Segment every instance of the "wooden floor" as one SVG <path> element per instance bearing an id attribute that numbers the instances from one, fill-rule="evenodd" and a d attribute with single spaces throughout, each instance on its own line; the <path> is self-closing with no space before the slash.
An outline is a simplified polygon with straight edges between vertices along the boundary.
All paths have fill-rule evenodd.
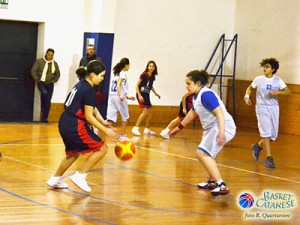
<path id="1" fill-rule="evenodd" d="M 127 162 L 122 162 L 116 158 L 113 151 L 114 143 L 107 141 L 110 150 L 106 156 L 88 175 L 87 180 L 92 189 L 91 194 L 86 194 L 74 185 L 68 177 L 64 180 L 69 184 L 69 189 L 63 190 L 53 190 L 48 188 L 46 184 L 47 180 L 57 167 L 64 155 L 64 146 L 58 132 L 57 123 L 44 124 L 34 123 L 0 123 L 0 151 L 2 155 L 0 162 L 0 224 L 111 224 L 129 225 L 150 224 L 160 225 L 195 224 L 224 224 L 228 225 L 253 224 L 300 224 L 300 208 L 297 204 L 297 199 L 300 203 L 300 140 L 299 136 L 280 134 L 278 140 L 271 146 L 276 166 L 275 170 L 264 167 L 265 152 L 262 152 L 261 159 L 256 163 L 252 156 L 251 144 L 258 140 L 257 130 L 238 130 L 235 139 L 228 144 L 216 158 L 223 178 L 231 190 L 230 194 L 226 196 L 211 197 L 210 191 L 196 189 L 196 183 L 206 180 L 207 176 L 206 172 L 195 158 L 195 151 L 201 139 L 201 130 L 197 128 L 185 129 L 173 139 L 165 140 L 160 137 L 141 136 L 132 138 L 137 150 L 135 157 Z M 246 193 L 252 194 L 255 201 L 253 206 L 249 209 L 243 209 L 239 204 L 239 195 Z M 280 209 L 259 208 L 257 204 L 262 205 L 264 196 L 269 198 L 268 204 L 286 206 L 292 202 L 292 207 Z M 78 169 L 85 156 L 77 161 L 67 172 L 68 176 Z M 290 216 L 289 219 L 270 218 L 269 216 L 285 216 Z M 248 215 L 255 215 L 254 219 L 244 218 Z M 162 128 L 154 127 L 154 131 L 159 132 Z"/>

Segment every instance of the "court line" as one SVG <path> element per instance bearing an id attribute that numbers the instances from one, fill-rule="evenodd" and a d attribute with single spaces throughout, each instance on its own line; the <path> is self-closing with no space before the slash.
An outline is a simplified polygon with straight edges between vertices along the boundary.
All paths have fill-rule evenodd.
<path id="1" fill-rule="evenodd" d="M 18 143 L 26 141 L 39 140 L 53 138 L 57 138 L 60 136 L 44 136 L 46 137 L 33 138 L 23 139 L 11 141 L 5 142 L 0 143 L 0 147 L 2 145 L 11 145 L 15 143 Z"/>
<path id="2" fill-rule="evenodd" d="M 239 168 L 225 165 L 217 163 L 218 166 L 235 170 L 252 174 L 254 174 L 267 177 L 284 181 L 292 182 L 293 183 L 300 184 L 300 181 L 288 179 L 286 178 L 275 176 L 262 173 L 256 172 L 249 170 Z M 172 153 L 156 150 L 141 146 L 137 145 L 136 146 L 142 149 L 149 150 L 147 151 L 157 152 L 162 154 L 169 155 L 176 157 L 190 160 L 199 162 L 198 161 L 197 159 L 180 155 Z M 21 140 L 17 140 L 12 142 L 0 143 L 0 147 L 2 145 L 14 145 L 11 143 L 16 143 L 24 141 L 31 140 L 29 139 L 25 139 Z M 33 166 L 53 172 L 54 171 L 50 170 L 37 166 L 36 165 L 24 162 L 26 164 Z M 30 145 L 64 145 L 62 144 L 27 144 Z M 40 139 L 44 139 L 47 137 L 45 137 L 41 138 L 31 139 L 32 140 Z M 2 156 L 12 160 L 13 158 L 8 157 L 6 156 Z M 115 144 L 109 143 L 111 144 L 107 144 L 108 146 L 112 146 Z M 19 160 L 13 159 L 17 161 Z M 54 137 L 49 137 L 52 138 Z M 21 162 L 23 161 L 18 161 Z"/>
<path id="3" fill-rule="evenodd" d="M 290 182 L 300 184 L 300 181 L 293 180 L 276 176 L 266 174 L 252 171 L 239 168 L 225 165 L 217 163 L 217 165 L 222 167 L 229 168 L 231 169 L 249 173 L 263 176 L 276 179 Z M 167 155 L 169 155 L 181 158 L 188 159 L 194 161 L 198 161 L 197 159 L 180 155 L 166 152 L 157 150 L 155 150 L 145 147 L 139 146 L 137 145 L 138 147 L 149 151 L 161 153 Z"/>
<path id="4" fill-rule="evenodd" d="M 67 190 L 72 193 L 93 199 L 98 201 L 105 202 L 111 204 L 126 206 L 131 207 L 150 210 L 154 211 L 158 211 L 162 213 L 168 213 L 181 214 L 192 215 L 207 216 L 211 217 L 212 216 L 216 216 L 216 214 L 204 213 L 203 212 L 185 211 L 174 209 L 163 208 L 151 207 L 143 205 L 139 205 L 122 202 L 115 201 L 107 199 L 95 197 L 84 193 L 78 192 L 68 188 Z M 89 217 L 84 216 L 71 212 L 54 207 L 47 204 L 41 203 L 22 196 L 9 191 L 0 187 L 0 191 L 1 190 L 6 193 L 27 201 L 31 202 L 38 205 L 68 214 L 80 217 L 80 218 L 89 219 Z M 161 176 L 152 174 L 142 171 L 138 170 L 134 170 L 135 172 L 142 173 L 153 176 L 158 177 L 161 179 L 167 179 L 167 180 L 183 184 L 194 187 L 195 185 L 189 184 L 191 183 L 182 182 Z M 43 170 L 52 171 L 40 166 L 30 163 L 16 159 L 4 155 L 4 158 L 31 166 L 36 167 Z M 241 218 L 241 215 L 223 214 L 217 214 L 217 216 L 224 217 L 237 218 Z M 124 169 L 133 170 L 132 168 L 125 167 L 117 164 L 113 162 L 110 162 L 111 164 L 112 165 L 120 167 Z M 96 186 L 102 186 L 94 183 L 88 182 Z M 90 217 L 92 221 L 95 221 L 95 218 Z M 69 176 L 73 173 L 63 176 L 65 177 Z M 107 222 L 106 224 L 112 224 Z M 14 143 L 19 142 L 18 140 Z M 115 145 L 113 144 L 107 144 L 110 145 Z M 50 145 L 52 144 L 47 144 Z M 98 170 L 93 170 L 96 171 Z"/>
<path id="5" fill-rule="evenodd" d="M 161 208 L 157 208 L 139 205 L 137 205 L 126 203 L 118 202 L 106 199 L 103 199 L 92 196 L 86 196 L 93 199 L 102 201 L 114 204 L 128 206 L 141 208 L 145 208 L 151 210 L 156 210 L 162 212 L 176 213 L 183 214 L 193 214 L 211 216 L 216 216 L 216 214 L 212 214 L 195 212 L 187 212 L 179 210 L 173 210 Z M 47 204 L 41 203 L 35 201 L 19 195 L 15 194 L 0 187 L 0 191 L 1 190 L 7 193 L 38 205 L 54 209 L 55 210 L 63 212 L 68 214 L 77 216 L 81 218 L 88 219 L 89 217 L 84 216 L 71 212 L 57 208 L 54 207 Z M 173 156 L 190 160 L 194 161 L 198 161 L 197 159 L 180 155 L 161 151 L 148 148 L 136 145 L 140 148 L 145 150 Z M 279 177 L 268 175 L 251 171 L 219 164 L 218 165 L 232 169 L 255 174 L 261 175 L 278 179 L 294 182 L 291 180 Z M 29 163 L 19 160 L 14 159 L 10 157 L 6 157 L 12 160 L 15 160 L 21 163 L 23 163 L 43 169 L 48 171 L 52 171 L 42 167 Z M 230 217 L 234 217 L 241 218 L 239 217 L 241 216 L 221 214 L 223 215 L 217 215 L 220 216 Z M 78 194 L 82 195 L 82 193 L 74 191 L 70 189 L 68 191 Z M 114 224 L 112 223 L 106 222 L 107 225 L 108 224 Z M 105 221 L 98 220 L 100 221 L 104 223 L 105 223 Z M 22 142 L 20 141 L 15 141 L 15 143 L 18 142 Z M 6 146 L 10 143 L 5 143 Z M 180 183 L 178 181 L 174 180 L 173 181 Z M 48 146 L 53 144 L 47 144 Z M 91 221 L 92 219 L 96 219 L 91 217 Z M 297 182 L 295 183 L 300 183 L 300 182 L 295 181 Z M 187 184 L 187 183 L 182 182 L 184 183 L 182 184 Z M 125 167 L 123 167 L 127 169 L 129 168 Z M 107 144 L 110 145 L 114 145 L 112 144 Z M 140 172 L 142 171 L 138 171 L 136 172 Z M 190 184 L 189 184 L 189 185 L 194 186 Z"/>
<path id="6" fill-rule="evenodd" d="M 208 213 L 189 211 L 185 211 L 174 209 L 163 208 L 144 206 L 146 205 L 140 205 L 132 204 L 124 202 L 120 202 L 102 198 L 97 197 L 87 194 L 75 191 L 69 188 L 68 187 L 68 191 L 77 195 L 90 198 L 94 200 L 103 202 L 111 204 L 124 206 L 150 210 L 154 211 L 158 211 L 162 213 L 168 213 L 181 214 L 192 215 L 207 216 L 211 217 L 212 216 L 236 218 L 241 218 L 241 215 L 223 214 L 218 214 Z M 35 204 L 44 207 L 53 209 L 60 212 L 79 217 L 85 219 L 93 221 L 101 222 L 107 224 L 112 224 L 114 223 L 107 222 L 91 217 L 85 216 L 72 212 L 54 207 L 45 203 L 41 203 L 36 201 L 14 193 L 0 187 L 0 190 L 4 192 L 13 196 Z M 190 184 L 185 182 L 181 182 L 177 180 L 173 180 L 168 178 L 156 175 L 151 174 L 143 171 L 134 170 L 136 172 L 154 176 L 165 179 L 175 182 L 191 186 L 194 186 Z M 49 170 L 39 166 L 9 157 L 5 157 L 12 160 L 32 166 L 37 167 L 44 170 Z M 120 167 L 124 169 L 132 170 L 134 169 L 121 166 L 115 163 L 111 163 L 112 165 Z M 94 183 L 90 182 L 88 183 L 93 184 L 96 186 L 101 186 Z M 69 176 L 73 173 L 64 176 L 66 177 Z M 96 171 L 98 170 L 94 170 L 94 172 Z"/>
<path id="7" fill-rule="evenodd" d="M 38 168 L 44 170 L 51 172 L 53 172 L 53 170 L 50 170 L 44 167 L 39 166 L 35 164 L 30 163 L 23 161 L 13 158 L 4 155 L 4 156 L 1 157 L 5 158 L 10 159 L 10 160 L 25 164 L 26 165 L 27 165 Z"/>
<path id="8" fill-rule="evenodd" d="M 132 207 L 145 209 L 162 212 L 163 213 L 185 214 L 193 215 L 210 216 L 215 216 L 237 218 L 241 218 L 241 215 L 224 214 L 220 214 L 206 213 L 189 211 L 185 211 L 174 209 L 160 208 L 147 206 L 145 205 L 138 205 L 124 202 L 120 202 L 112 200 L 96 197 L 86 194 L 72 190 L 69 191 L 75 194 L 80 195 L 84 197 L 88 197 L 94 200 L 95 200 L 112 204 L 126 206 Z"/>
<path id="9" fill-rule="evenodd" d="M 106 221 L 91 217 L 85 216 L 69 211 L 57 208 L 52 206 L 48 204 L 41 203 L 31 199 L 25 197 L 14 193 L 0 187 L 0 190 L 8 194 L 21 199 L 32 203 L 40 206 L 55 210 L 56 211 L 64 213 L 71 215 L 76 216 L 80 218 L 88 220 L 93 221 L 110 225 L 116 225 L 118 224 L 108 222 Z M 26 219 L 22 220 L 25 221 L 25 220 Z M 7 220 L 6 222 L 8 222 Z"/>

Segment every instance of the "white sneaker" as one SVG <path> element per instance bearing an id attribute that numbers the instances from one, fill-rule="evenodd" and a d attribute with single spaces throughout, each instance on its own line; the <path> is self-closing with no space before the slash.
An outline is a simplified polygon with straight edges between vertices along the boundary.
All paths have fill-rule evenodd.
<path id="1" fill-rule="evenodd" d="M 86 181 L 87 174 L 82 174 L 77 171 L 77 172 L 73 174 L 70 178 L 72 181 L 74 183 L 80 188 L 84 191 L 89 192 L 91 192 L 91 188 L 88 185 Z"/>
<path id="2" fill-rule="evenodd" d="M 230 190 L 229 190 L 224 182 L 220 183 L 222 184 L 216 184 L 215 190 L 214 188 L 211 192 L 211 194 L 214 196 L 222 195 L 226 195 L 230 193 Z"/>
<path id="3" fill-rule="evenodd" d="M 47 182 L 47 185 L 53 188 L 62 189 L 67 189 L 68 187 L 69 186 L 65 183 L 61 181 L 64 179 L 60 176 L 56 177 L 52 175 Z"/>
<path id="4" fill-rule="evenodd" d="M 137 127 L 133 127 L 132 129 L 132 133 L 137 136 L 140 136 L 142 134 L 139 132 L 139 128 Z"/>
<path id="5" fill-rule="evenodd" d="M 151 129 L 145 128 L 144 131 L 144 135 L 147 135 L 156 136 L 156 133 L 155 132 L 150 130 Z"/>
<path id="6" fill-rule="evenodd" d="M 171 138 L 170 137 L 167 131 L 166 130 L 162 130 L 160 134 L 163 138 L 167 139 Z"/>
<path id="7" fill-rule="evenodd" d="M 126 135 L 122 134 L 121 134 L 119 139 L 118 140 L 122 142 L 123 141 L 127 141 L 131 142 L 131 139 L 127 138 Z"/>

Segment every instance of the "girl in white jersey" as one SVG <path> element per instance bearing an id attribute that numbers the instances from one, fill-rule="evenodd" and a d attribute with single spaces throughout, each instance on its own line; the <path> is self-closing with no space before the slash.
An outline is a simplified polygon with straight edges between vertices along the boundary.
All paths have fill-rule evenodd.
<path id="1" fill-rule="evenodd" d="M 279 67 L 279 63 L 276 59 L 272 58 L 262 59 L 262 61 L 260 64 L 263 69 L 264 75 L 257 76 L 246 90 L 246 94 L 244 98 L 247 105 L 251 105 L 250 97 L 252 90 L 256 89 L 256 114 L 258 122 L 258 127 L 260 135 L 262 139 L 257 143 L 252 145 L 254 159 L 259 160 L 259 155 L 262 149 L 265 148 L 267 155 L 265 166 L 271 168 L 275 168 L 275 164 L 271 155 L 271 149 L 270 140 L 275 141 L 278 135 L 279 121 L 279 114 L 278 95 L 286 95 L 291 94 L 291 92 L 285 83 L 278 77 L 274 75 L 277 71 Z"/>
<path id="2" fill-rule="evenodd" d="M 192 108 L 181 122 L 180 125 L 172 130 L 170 136 L 174 135 L 182 129 L 198 115 L 201 123 L 204 130 L 201 143 L 200 143 L 196 152 L 197 159 L 201 162 L 208 173 L 209 179 L 205 182 L 199 183 L 197 186 L 202 189 L 211 189 L 212 196 L 225 195 L 230 192 L 223 180 L 221 176 L 215 159 L 218 154 L 226 143 L 230 141 L 235 135 L 236 131 L 236 127 L 232 117 L 227 111 L 222 101 L 215 92 L 205 86 L 208 83 L 209 75 L 205 70 L 197 70 L 189 72 L 186 76 L 186 87 L 189 92 L 195 94 Z"/>
<path id="3" fill-rule="evenodd" d="M 117 63 L 113 69 L 114 76 L 111 81 L 107 111 L 107 120 L 110 122 L 116 123 L 118 113 L 119 111 L 122 119 L 120 141 L 129 140 L 125 134 L 127 121 L 129 118 L 129 114 L 128 103 L 127 99 L 131 100 L 135 100 L 135 98 L 127 95 L 129 88 L 127 77 L 127 72 L 130 66 L 129 58 L 122 58 L 119 63 Z"/>

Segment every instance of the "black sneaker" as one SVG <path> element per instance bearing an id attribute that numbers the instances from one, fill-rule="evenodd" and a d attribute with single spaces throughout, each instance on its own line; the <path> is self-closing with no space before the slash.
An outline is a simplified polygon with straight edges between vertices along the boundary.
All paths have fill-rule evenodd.
<path id="1" fill-rule="evenodd" d="M 216 188 L 216 184 L 214 180 L 210 178 L 205 182 L 204 182 L 197 184 L 197 187 L 200 189 L 209 189 L 211 190 Z"/>
<path id="2" fill-rule="evenodd" d="M 269 168 L 275 168 L 275 164 L 272 157 L 270 156 L 266 158 L 265 166 Z"/>
<path id="3" fill-rule="evenodd" d="M 220 183 L 222 184 L 216 184 L 216 188 L 211 191 L 211 194 L 214 196 L 222 195 L 226 195 L 230 193 L 230 190 L 229 190 L 224 182 Z"/>
<path id="4" fill-rule="evenodd" d="M 252 146 L 253 153 L 253 157 L 254 157 L 256 161 L 258 161 L 260 152 L 262 151 L 262 149 L 258 144 L 258 143 L 254 144 Z"/>

